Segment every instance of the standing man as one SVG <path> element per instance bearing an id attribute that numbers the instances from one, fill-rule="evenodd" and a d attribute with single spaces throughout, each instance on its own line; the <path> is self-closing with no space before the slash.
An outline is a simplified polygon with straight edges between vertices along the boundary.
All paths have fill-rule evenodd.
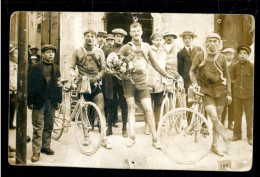
<path id="1" fill-rule="evenodd" d="M 108 124 L 107 135 L 111 135 L 113 134 L 112 129 L 112 125 L 117 123 L 118 117 L 118 104 L 121 108 L 121 112 L 123 125 L 122 130 L 122 134 L 124 138 L 127 138 L 128 136 L 126 125 L 127 125 L 127 115 L 128 113 L 126 100 L 124 96 L 123 86 L 122 85 L 122 81 L 120 80 L 116 77 L 106 73 L 105 78 L 105 86 L 106 84 L 105 90 L 105 94 L 108 101 L 107 107 L 108 111 Z M 110 49 L 105 52 L 106 59 L 109 54 L 113 52 L 118 53 L 123 45 L 124 37 L 128 34 L 125 30 L 119 28 L 112 30 L 113 35 L 114 34 L 115 38 L 115 42 Z"/>
<path id="2" fill-rule="evenodd" d="M 246 115 L 247 131 L 247 137 L 249 145 L 253 145 L 253 106 L 254 84 L 254 64 L 249 61 L 249 56 L 251 52 L 250 46 L 246 45 L 240 45 L 237 49 L 238 55 L 238 59 L 231 68 L 231 77 L 233 81 L 234 79 L 234 106 L 235 114 L 234 112 L 235 121 L 232 141 L 237 141 L 242 139 L 242 133 L 241 126 L 242 122 L 243 110 L 244 109 Z"/>
<path id="3" fill-rule="evenodd" d="M 95 46 L 98 48 L 102 48 L 104 45 L 106 41 L 107 36 L 107 32 L 105 31 L 99 31 L 96 38 L 96 42 Z"/>
<path id="4" fill-rule="evenodd" d="M 114 45 L 115 41 L 114 35 L 112 34 L 108 34 L 106 40 L 107 46 L 110 47 Z"/>
<path id="5" fill-rule="evenodd" d="M 145 112 L 148 124 L 153 138 L 152 142 L 152 146 L 157 149 L 161 149 L 160 143 L 157 141 L 157 137 L 156 133 L 154 116 L 152 107 L 150 94 L 147 85 L 147 64 L 151 63 L 155 70 L 165 77 L 170 78 L 174 78 L 165 72 L 157 63 L 155 58 L 152 52 L 150 45 L 147 43 L 142 42 L 142 38 L 141 37 L 143 33 L 141 24 L 135 21 L 130 27 L 130 34 L 132 38 L 132 41 L 125 45 L 120 49 L 120 53 L 123 57 L 134 55 L 131 59 L 133 63 L 135 70 L 131 75 L 133 83 L 127 78 L 123 78 L 123 86 L 124 94 L 126 98 L 128 109 L 128 118 L 130 137 L 129 141 L 126 146 L 130 147 L 135 144 L 135 135 L 134 131 L 135 117 L 135 94 L 137 93 L 141 101 L 141 103 Z"/>
<path id="6" fill-rule="evenodd" d="M 226 105 L 223 112 L 222 116 L 222 120 L 221 121 L 224 126 L 226 116 L 228 116 L 228 129 L 233 130 L 234 128 L 233 122 L 234 120 L 234 101 L 232 101 L 230 105 Z M 227 48 L 222 51 L 222 52 L 225 56 L 227 60 L 227 64 L 229 71 L 230 72 L 232 65 L 233 60 L 234 62 L 235 54 L 235 50 L 232 48 Z M 232 78 L 231 79 L 231 89 L 232 95 L 234 90 L 233 91 L 234 86 Z"/>
<path id="7" fill-rule="evenodd" d="M 218 149 L 217 144 L 219 135 L 221 135 L 226 143 L 226 149 L 229 154 L 229 147 L 230 143 L 227 131 L 221 123 L 221 118 L 225 104 L 230 104 L 232 100 L 231 93 L 231 85 L 230 76 L 228 71 L 227 62 L 225 56 L 219 52 L 221 44 L 221 37 L 217 33 L 213 33 L 207 36 L 205 46 L 207 47 L 205 52 L 201 51 L 197 53 L 193 60 L 192 65 L 190 71 L 190 78 L 194 87 L 198 84 L 201 88 L 200 92 L 204 94 L 203 99 L 203 103 L 205 110 L 207 114 L 210 118 L 213 124 L 213 140 L 211 148 L 212 152 L 220 156 L 225 155 Z M 196 73 L 200 76 L 196 79 Z"/>
<path id="8" fill-rule="evenodd" d="M 189 74 L 190 68 L 192 64 L 193 59 L 197 52 L 201 51 L 202 50 L 200 47 L 196 46 L 193 45 L 193 41 L 197 36 L 197 35 L 190 31 L 184 31 L 183 33 L 179 35 L 182 39 L 184 44 L 184 48 L 177 53 L 178 65 L 178 73 L 183 77 L 184 83 L 184 87 L 186 92 L 186 94 L 188 89 L 191 84 L 191 82 Z"/>
<path id="9" fill-rule="evenodd" d="M 93 30 L 89 30 L 84 33 L 84 46 L 80 48 L 75 50 L 73 53 L 71 61 L 70 71 L 71 78 L 80 77 L 86 76 L 86 77 L 90 79 L 91 93 L 89 94 L 84 94 L 84 99 L 88 101 L 92 101 L 97 105 L 101 112 L 103 121 L 104 121 L 105 125 L 100 127 L 101 132 L 102 136 L 102 140 L 101 145 L 108 149 L 112 148 L 110 144 L 107 140 L 106 137 L 106 133 L 105 126 L 106 124 L 104 108 L 104 99 L 102 91 L 96 84 L 99 83 L 102 78 L 104 74 L 105 66 L 105 59 L 104 52 L 99 48 L 95 47 L 94 43 L 96 38 L 96 34 Z M 89 139 L 86 138 L 83 143 L 83 145 L 88 146 L 90 143 Z M 66 88 L 70 88 L 72 86 L 69 84 L 67 84 Z M 78 72 L 77 74 L 75 70 L 75 69 L 77 65 Z"/>
<path id="10" fill-rule="evenodd" d="M 60 76 L 59 66 L 54 63 L 54 59 L 56 51 L 56 47 L 49 45 L 44 45 L 41 50 L 42 54 L 42 60 L 36 64 L 33 65 L 31 69 L 28 80 L 28 96 L 27 100 L 29 109 L 33 109 L 32 114 L 32 119 L 33 133 L 32 144 L 33 154 L 30 161 L 34 162 L 38 161 L 40 156 L 40 152 L 45 153 L 48 155 L 53 155 L 54 151 L 50 148 L 52 129 L 53 131 L 53 120 L 55 112 L 55 109 L 59 107 L 59 103 L 61 103 L 62 99 L 62 92 L 61 88 L 57 86 L 57 80 Z"/>
<path id="11" fill-rule="evenodd" d="M 40 54 L 39 56 L 38 51 L 39 49 L 35 46 L 31 46 L 28 50 L 28 62 L 29 66 L 28 69 L 28 73 L 29 73 L 33 64 L 38 63 L 41 59 Z"/>

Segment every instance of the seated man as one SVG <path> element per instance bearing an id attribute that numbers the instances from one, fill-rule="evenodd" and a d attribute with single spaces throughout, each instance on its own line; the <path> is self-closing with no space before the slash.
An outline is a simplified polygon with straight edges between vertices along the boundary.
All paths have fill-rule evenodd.
<path id="1" fill-rule="evenodd" d="M 102 78 L 104 74 L 105 64 L 105 60 L 103 50 L 94 46 L 94 42 L 96 37 L 96 33 L 92 30 L 89 30 L 84 33 L 84 38 L 85 42 L 83 47 L 80 48 L 75 50 L 72 56 L 70 70 L 70 74 L 73 79 L 76 75 L 75 70 L 76 65 L 78 69 L 78 76 L 81 77 L 85 76 L 89 78 L 90 79 L 91 93 L 92 94 L 84 94 L 85 101 L 86 100 L 93 101 L 99 108 L 101 112 L 103 117 L 104 125 L 106 125 L 104 109 L 104 99 L 103 94 L 100 88 L 95 86 L 95 83 L 99 82 Z M 102 126 L 101 129 L 102 137 L 102 141 L 101 145 L 108 149 L 112 148 L 110 144 L 107 142 L 106 135 L 105 126 Z M 66 86 L 70 88 L 70 85 Z"/>
<path id="2" fill-rule="evenodd" d="M 157 149 L 161 149 L 161 147 L 157 140 L 156 130 L 155 125 L 155 121 L 152 107 L 150 94 L 147 85 L 147 73 L 146 69 L 147 67 L 147 63 L 151 63 L 155 70 L 165 77 L 170 78 L 174 78 L 169 75 L 158 65 L 154 56 L 151 49 L 150 45 L 142 42 L 142 38 L 141 37 L 143 33 L 141 24 L 135 21 L 130 27 L 130 34 L 132 37 L 132 41 L 125 45 L 120 49 L 120 54 L 123 56 L 131 56 L 133 53 L 133 57 L 131 60 L 133 63 L 136 72 L 131 73 L 132 81 L 126 78 L 123 78 L 123 86 L 124 94 L 126 98 L 128 109 L 128 118 L 130 137 L 129 141 L 127 145 L 129 147 L 133 146 L 135 143 L 134 125 L 135 121 L 135 94 L 137 93 L 141 101 L 141 103 L 145 112 L 147 120 L 153 139 L 152 146 Z"/>

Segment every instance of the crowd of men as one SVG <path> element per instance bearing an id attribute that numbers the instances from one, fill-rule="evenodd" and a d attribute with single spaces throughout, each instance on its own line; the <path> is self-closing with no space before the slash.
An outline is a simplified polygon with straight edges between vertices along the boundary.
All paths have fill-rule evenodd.
<path id="1" fill-rule="evenodd" d="M 124 45 L 124 38 L 128 35 L 125 30 L 118 28 L 112 30 L 112 34 L 102 31 L 96 32 L 92 30 L 84 31 L 84 45 L 74 51 L 71 60 L 69 70 L 71 78 L 86 76 L 90 78 L 91 94 L 84 94 L 84 98 L 97 104 L 108 126 L 107 130 L 103 129 L 102 146 L 108 149 L 113 148 L 106 137 L 113 134 L 112 126 L 117 126 L 118 114 L 118 106 L 120 106 L 122 115 L 122 136 L 129 139 L 127 146 L 132 147 L 136 141 L 134 125 L 135 121 L 135 99 L 140 100 L 145 114 L 146 122 L 145 134 L 152 134 L 152 146 L 157 149 L 162 149 L 157 137 L 156 132 L 160 118 L 160 110 L 163 98 L 164 80 L 174 79 L 184 83 L 184 87 L 187 94 L 189 86 L 201 86 L 201 93 L 205 94 L 203 101 L 206 113 L 213 124 L 213 139 L 211 151 L 221 157 L 225 154 L 218 149 L 218 141 L 219 135 L 223 137 L 226 145 L 226 153 L 229 153 L 230 142 L 242 139 L 241 121 L 244 109 L 246 115 L 248 144 L 252 145 L 253 103 L 253 97 L 254 65 L 248 60 L 251 50 L 248 45 L 239 45 L 236 50 L 231 47 L 221 50 L 221 37 L 216 33 L 209 34 L 205 40 L 206 49 L 193 45 L 193 40 L 198 36 L 190 31 L 185 31 L 179 35 L 183 40 L 184 46 L 180 51 L 173 42 L 178 36 L 171 32 L 167 32 L 163 34 L 157 33 L 152 34 L 150 38 L 152 45 L 142 41 L 142 25 L 138 22 L 134 22 L 130 27 L 130 35 L 133 39 Z M 33 153 L 31 161 L 36 162 L 40 157 L 40 152 L 53 156 L 54 152 L 50 147 L 51 134 L 53 127 L 53 119 L 55 111 L 62 99 L 61 90 L 57 85 L 57 80 L 60 76 L 59 67 L 53 62 L 57 48 L 51 45 L 44 45 L 41 50 L 43 58 L 38 62 L 37 51 L 30 55 L 28 85 L 28 106 L 32 111 L 33 136 L 32 141 Z M 133 55 L 132 61 L 136 70 L 131 74 L 132 82 L 127 78 L 119 78 L 105 72 L 107 58 L 112 51 L 123 56 Z M 233 130 L 233 138 L 229 138 L 224 123 L 227 115 L 228 119 L 228 129 Z M 15 62 L 10 46 L 10 64 Z M 65 89 L 71 89 L 71 82 L 67 82 Z M 102 80 L 102 87 L 96 87 L 96 83 Z M 84 144 L 89 145 L 88 139 L 84 139 Z M 30 50 L 36 48 L 31 46 Z"/>

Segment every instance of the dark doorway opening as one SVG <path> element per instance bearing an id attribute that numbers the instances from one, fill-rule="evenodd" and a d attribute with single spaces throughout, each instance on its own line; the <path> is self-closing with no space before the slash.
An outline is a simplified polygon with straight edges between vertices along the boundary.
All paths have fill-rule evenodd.
<path id="1" fill-rule="evenodd" d="M 108 33 L 111 33 L 113 29 L 117 28 L 121 28 L 125 30 L 128 34 L 125 38 L 124 43 L 124 44 L 130 41 L 131 40 L 131 36 L 129 35 L 130 27 L 130 26 L 133 22 L 133 17 L 137 17 L 138 18 L 138 22 L 142 24 L 143 31 L 143 35 L 142 36 L 143 42 L 147 42 L 150 43 L 150 36 L 152 35 L 153 27 L 153 19 L 151 15 L 151 13 L 124 13 L 112 12 L 107 14 L 104 21 L 105 21 L 105 25 L 104 25 Z"/>

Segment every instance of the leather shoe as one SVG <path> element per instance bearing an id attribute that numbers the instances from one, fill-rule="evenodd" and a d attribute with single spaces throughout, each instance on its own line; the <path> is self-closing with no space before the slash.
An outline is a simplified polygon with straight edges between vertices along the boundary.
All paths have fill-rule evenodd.
<path id="1" fill-rule="evenodd" d="M 126 138 L 129 136 L 126 130 L 125 130 L 123 132 L 122 130 L 122 135 L 125 139 Z"/>
<path id="2" fill-rule="evenodd" d="M 253 140 L 252 139 L 248 139 L 248 144 L 251 145 L 253 144 Z"/>
<path id="3" fill-rule="evenodd" d="M 115 124 L 114 122 L 113 127 L 118 128 L 119 127 L 116 122 Z"/>
<path id="4" fill-rule="evenodd" d="M 238 141 L 242 139 L 242 137 L 234 136 L 231 138 L 231 141 Z"/>
<path id="5" fill-rule="evenodd" d="M 34 162 L 35 162 L 39 161 L 40 153 L 33 153 L 32 158 L 31 156 L 31 161 Z"/>
<path id="6" fill-rule="evenodd" d="M 49 148 L 41 148 L 41 152 L 46 154 L 49 155 L 54 155 L 54 151 Z"/>
<path id="7" fill-rule="evenodd" d="M 217 146 L 211 146 L 211 149 L 210 150 L 217 155 L 222 157 L 225 155 L 220 151 L 218 150 Z"/>
<path id="8" fill-rule="evenodd" d="M 107 129 L 106 134 L 106 136 L 108 136 L 113 134 L 112 129 Z"/>

